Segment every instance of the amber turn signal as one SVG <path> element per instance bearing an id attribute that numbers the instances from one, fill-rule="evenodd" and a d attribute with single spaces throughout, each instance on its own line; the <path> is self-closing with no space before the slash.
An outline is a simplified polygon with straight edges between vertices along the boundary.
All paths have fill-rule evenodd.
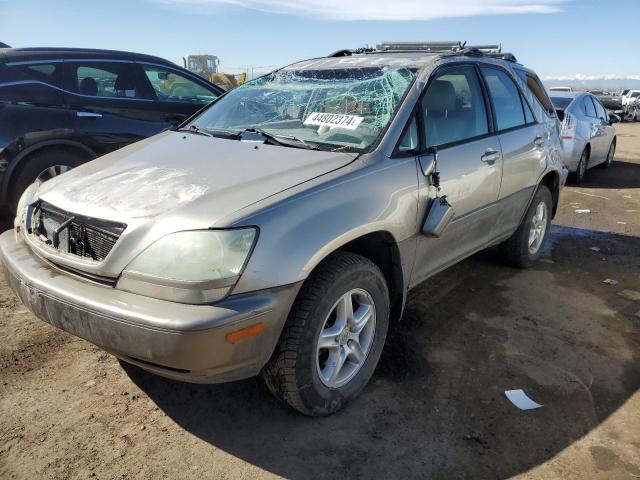
<path id="1" fill-rule="evenodd" d="M 243 328 L 239 330 L 232 332 L 228 333 L 225 337 L 226 341 L 232 344 L 237 343 L 237 342 L 248 338 L 257 336 L 264 331 L 265 327 L 264 323 L 260 322 L 251 326 Z"/>

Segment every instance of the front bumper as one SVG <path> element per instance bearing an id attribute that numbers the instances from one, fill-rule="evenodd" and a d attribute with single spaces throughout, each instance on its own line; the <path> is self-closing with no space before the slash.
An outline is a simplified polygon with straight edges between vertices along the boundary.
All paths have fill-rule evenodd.
<path id="1" fill-rule="evenodd" d="M 274 349 L 291 306 L 302 283 L 230 297 L 216 305 L 188 305 L 149 298 L 93 283 L 58 270 L 33 253 L 19 236 L 11 230 L 0 235 L 0 260 L 9 285 L 29 310 L 42 320 L 97 345 L 124 360 L 166 377 L 197 383 L 215 383 L 236 380 L 256 375 L 268 360 Z M 231 344 L 226 339 L 226 334 L 260 323 L 265 327 L 261 334 Z"/>

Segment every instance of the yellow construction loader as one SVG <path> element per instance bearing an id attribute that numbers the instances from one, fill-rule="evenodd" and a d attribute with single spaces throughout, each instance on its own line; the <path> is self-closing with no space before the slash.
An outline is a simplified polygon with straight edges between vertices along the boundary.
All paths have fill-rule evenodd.
<path id="1" fill-rule="evenodd" d="M 234 74 L 219 72 L 218 67 L 220 62 L 217 56 L 206 54 L 188 54 L 183 57 L 184 68 L 227 90 L 231 90 L 246 82 L 246 73 Z"/>

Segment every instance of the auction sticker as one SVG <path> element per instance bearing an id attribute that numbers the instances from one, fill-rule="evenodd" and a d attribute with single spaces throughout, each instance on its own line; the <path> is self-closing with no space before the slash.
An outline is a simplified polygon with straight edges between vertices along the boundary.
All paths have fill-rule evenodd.
<path id="1" fill-rule="evenodd" d="M 353 115 L 313 112 L 308 116 L 304 122 L 305 125 L 319 126 L 333 128 L 342 128 L 350 130 L 355 130 L 365 118 Z"/>

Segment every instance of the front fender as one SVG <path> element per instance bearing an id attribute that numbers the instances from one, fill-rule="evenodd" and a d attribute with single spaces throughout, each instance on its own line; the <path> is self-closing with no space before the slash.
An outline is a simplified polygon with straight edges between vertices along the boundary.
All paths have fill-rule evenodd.
<path id="1" fill-rule="evenodd" d="M 261 229 L 258 242 L 234 293 L 240 293 L 294 283 L 305 279 L 323 259 L 344 245 L 364 235 L 375 232 L 388 232 L 396 243 L 400 243 L 415 235 L 418 229 L 417 219 L 418 186 L 416 160 L 410 159 L 387 159 L 371 164 L 358 160 L 350 167 L 344 169 L 347 173 L 332 180 L 298 192 L 237 221 L 233 225 L 256 225 Z"/>

